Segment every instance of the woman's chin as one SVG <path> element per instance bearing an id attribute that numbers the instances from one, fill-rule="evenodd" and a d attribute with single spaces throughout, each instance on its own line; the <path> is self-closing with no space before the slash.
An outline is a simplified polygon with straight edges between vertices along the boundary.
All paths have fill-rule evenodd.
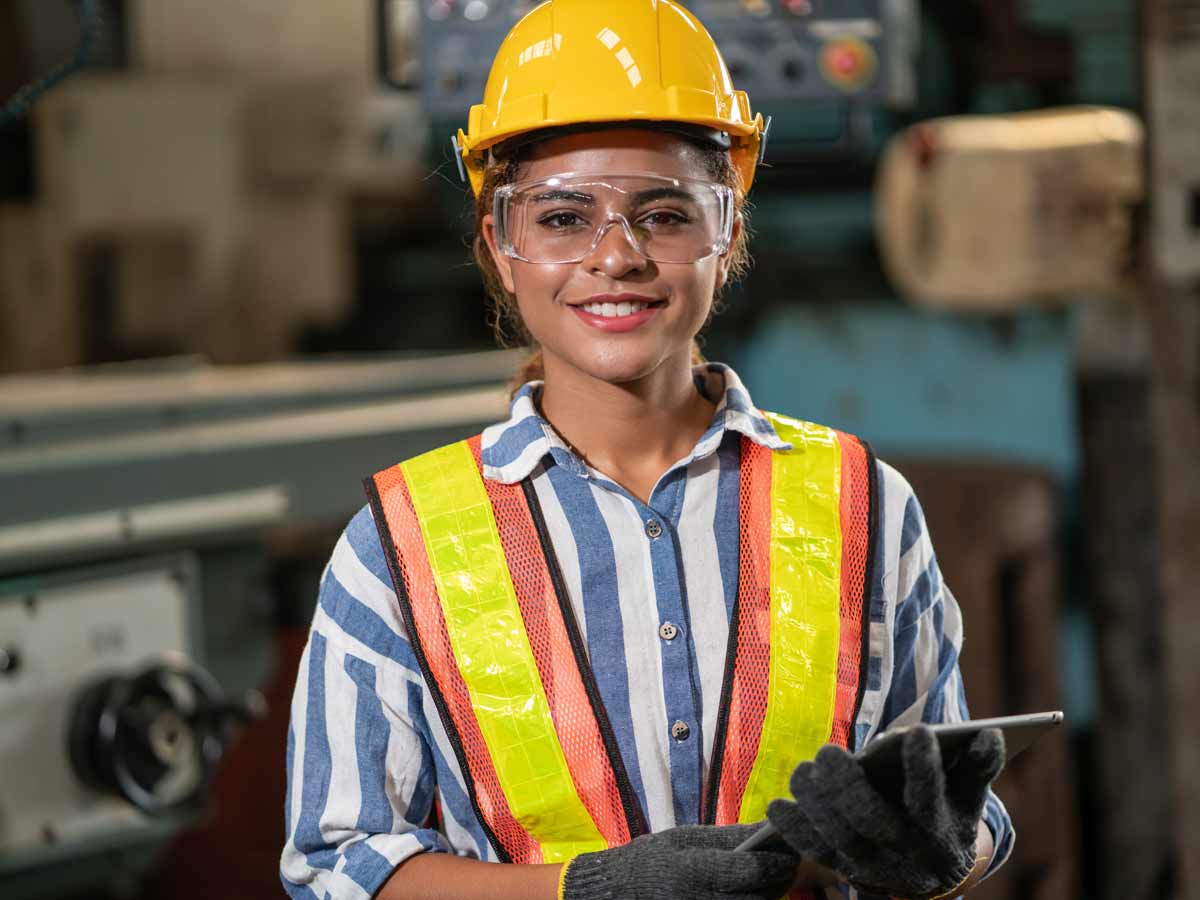
<path id="1" fill-rule="evenodd" d="M 604 354 L 597 357 L 579 361 L 577 368 L 592 378 L 612 384 L 623 384 L 640 380 L 651 375 L 663 364 L 664 360 L 659 354 L 625 352 L 616 354 Z"/>

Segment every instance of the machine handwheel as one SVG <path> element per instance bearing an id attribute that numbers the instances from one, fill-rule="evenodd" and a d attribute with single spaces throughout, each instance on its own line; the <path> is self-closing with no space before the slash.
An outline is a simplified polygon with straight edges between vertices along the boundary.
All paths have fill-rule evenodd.
<path id="1" fill-rule="evenodd" d="M 77 698 L 69 723 L 69 753 L 76 772 L 88 786 L 120 796 L 149 815 L 162 815 L 193 807 L 202 799 L 230 736 L 230 725 L 261 714 L 261 695 L 253 694 L 241 703 L 230 703 L 212 675 L 193 662 L 163 658 L 128 676 L 108 676 L 86 687 Z"/>

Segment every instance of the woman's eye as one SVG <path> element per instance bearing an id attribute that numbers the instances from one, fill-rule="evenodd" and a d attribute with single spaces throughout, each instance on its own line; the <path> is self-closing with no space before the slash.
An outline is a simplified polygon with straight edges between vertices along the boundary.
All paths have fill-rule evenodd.
<path id="1" fill-rule="evenodd" d="M 573 227 L 583 223 L 582 218 L 575 213 L 567 211 L 560 211 L 543 217 L 538 220 L 538 224 L 552 229 L 563 229 Z"/>
<path id="2" fill-rule="evenodd" d="M 687 217 L 677 212 L 666 210 L 657 210 L 644 215 L 639 221 L 640 224 L 656 227 L 668 226 L 684 224 L 688 221 Z"/>

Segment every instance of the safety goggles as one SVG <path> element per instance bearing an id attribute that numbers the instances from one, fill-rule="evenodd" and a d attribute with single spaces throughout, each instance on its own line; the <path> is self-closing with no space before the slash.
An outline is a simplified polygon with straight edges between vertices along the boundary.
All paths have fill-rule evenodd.
<path id="1" fill-rule="evenodd" d="M 610 228 L 619 227 L 628 242 L 645 258 L 664 263 L 690 263 L 725 252 L 729 248 L 735 211 L 733 192 L 728 186 L 711 182 L 649 174 L 591 175 L 566 174 L 543 180 L 503 186 L 496 191 L 493 212 L 498 246 L 506 255 L 525 262 L 547 264 L 580 262 L 597 248 Z"/>

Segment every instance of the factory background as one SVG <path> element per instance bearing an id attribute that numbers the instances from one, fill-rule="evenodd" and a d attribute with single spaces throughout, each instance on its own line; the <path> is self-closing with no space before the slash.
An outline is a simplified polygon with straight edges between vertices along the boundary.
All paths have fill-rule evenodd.
<path id="1" fill-rule="evenodd" d="M 510 0 L 8 0 L 0 11 L 0 179 L 0 897 L 17 898 L 279 896 L 287 707 L 320 575 L 337 533 L 362 502 L 361 477 L 501 418 L 520 349 L 498 350 L 468 245 L 472 206 L 448 139 L 478 99 L 499 39 L 534 3 Z M 980 898 L 1200 898 L 1200 731 L 1192 706 L 1200 638 L 1194 571 L 1200 552 L 1200 6 L 1195 0 L 696 0 L 686 3 L 715 35 L 736 84 L 773 120 L 766 160 L 751 198 L 755 265 L 704 334 L 705 355 L 733 364 L 761 405 L 860 434 L 910 479 L 922 500 L 942 569 L 966 616 L 965 679 L 974 717 L 1063 708 L 1067 725 L 1013 763 L 998 783 L 1019 834 L 1012 861 L 974 894 Z"/>

